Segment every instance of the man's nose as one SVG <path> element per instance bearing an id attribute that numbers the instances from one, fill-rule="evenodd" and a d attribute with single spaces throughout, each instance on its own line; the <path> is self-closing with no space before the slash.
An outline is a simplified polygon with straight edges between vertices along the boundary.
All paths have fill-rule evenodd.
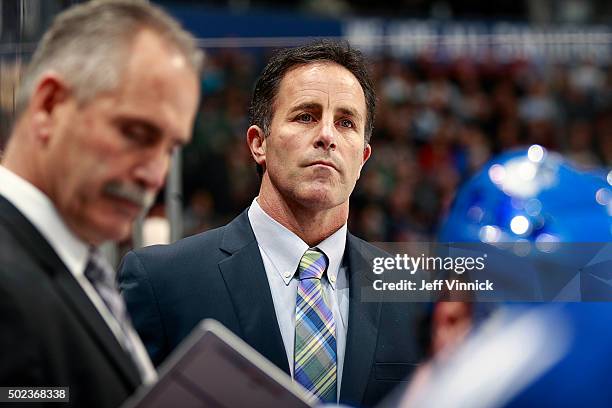
<path id="1" fill-rule="evenodd" d="M 321 121 L 321 124 L 315 140 L 315 148 L 322 148 L 325 150 L 336 150 L 336 142 L 335 127 L 333 121 Z"/>
<path id="2" fill-rule="evenodd" d="M 139 164 L 135 171 L 135 176 L 138 182 L 148 189 L 157 191 L 163 187 L 167 173 L 170 159 L 170 155 L 166 151 L 157 153 Z"/>

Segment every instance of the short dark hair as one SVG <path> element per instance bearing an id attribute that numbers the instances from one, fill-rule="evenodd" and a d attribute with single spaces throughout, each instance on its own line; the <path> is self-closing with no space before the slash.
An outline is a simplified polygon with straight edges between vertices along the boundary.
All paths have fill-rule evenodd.
<path id="1" fill-rule="evenodd" d="M 283 49 L 274 54 L 264 69 L 256 83 L 249 111 L 249 117 L 251 125 L 257 125 L 263 130 L 265 137 L 269 135 L 273 114 L 275 100 L 282 80 L 288 71 L 295 67 L 318 62 L 330 62 L 335 63 L 345 68 L 354 75 L 360 84 L 365 96 L 366 105 L 365 142 L 369 142 L 372 134 L 375 113 L 376 97 L 373 85 L 369 75 L 365 60 L 361 52 L 353 48 L 345 41 L 318 40 L 299 47 Z M 258 174 L 263 175 L 263 168 L 257 164 Z"/>

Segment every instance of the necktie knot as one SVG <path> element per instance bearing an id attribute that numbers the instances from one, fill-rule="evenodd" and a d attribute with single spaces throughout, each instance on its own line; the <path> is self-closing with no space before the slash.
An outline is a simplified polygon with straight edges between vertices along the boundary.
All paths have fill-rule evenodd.
<path id="1" fill-rule="evenodd" d="M 300 280 L 309 279 L 321 279 L 327 267 L 328 262 L 325 254 L 317 248 L 309 248 L 304 254 L 300 260 L 298 271 Z"/>

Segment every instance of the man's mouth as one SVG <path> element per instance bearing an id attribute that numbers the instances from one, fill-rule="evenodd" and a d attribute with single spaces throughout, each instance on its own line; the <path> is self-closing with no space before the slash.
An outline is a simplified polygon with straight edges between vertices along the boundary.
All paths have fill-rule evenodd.
<path id="1" fill-rule="evenodd" d="M 126 216 L 131 218 L 135 218 L 139 216 L 143 212 L 143 208 L 141 205 L 137 204 L 130 200 L 123 198 L 111 195 L 106 195 L 111 199 L 114 204 L 115 209 Z"/>
<path id="2" fill-rule="evenodd" d="M 308 166 L 322 166 L 334 169 L 334 170 L 338 171 L 337 167 L 336 166 L 333 162 L 325 160 L 318 160 L 313 162 Z"/>

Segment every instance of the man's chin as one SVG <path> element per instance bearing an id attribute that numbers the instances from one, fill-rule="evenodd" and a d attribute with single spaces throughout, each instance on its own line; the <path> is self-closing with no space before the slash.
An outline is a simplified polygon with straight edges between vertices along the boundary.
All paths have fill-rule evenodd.
<path id="1" fill-rule="evenodd" d="M 119 220 L 114 217 L 110 218 L 91 226 L 92 235 L 96 237 L 97 243 L 112 241 L 115 242 L 122 242 L 131 238 L 132 234 L 133 226 L 135 219 L 123 219 Z"/>
<path id="2" fill-rule="evenodd" d="M 309 189 L 299 194 L 298 200 L 301 205 L 310 209 L 317 210 L 326 210 L 337 206 L 343 203 L 343 200 L 339 199 L 330 189 Z"/>
<path id="3" fill-rule="evenodd" d="M 124 230 L 118 231 L 107 231 L 101 235 L 102 242 L 123 242 L 130 239 L 132 236 L 132 229 L 131 227 Z"/>

